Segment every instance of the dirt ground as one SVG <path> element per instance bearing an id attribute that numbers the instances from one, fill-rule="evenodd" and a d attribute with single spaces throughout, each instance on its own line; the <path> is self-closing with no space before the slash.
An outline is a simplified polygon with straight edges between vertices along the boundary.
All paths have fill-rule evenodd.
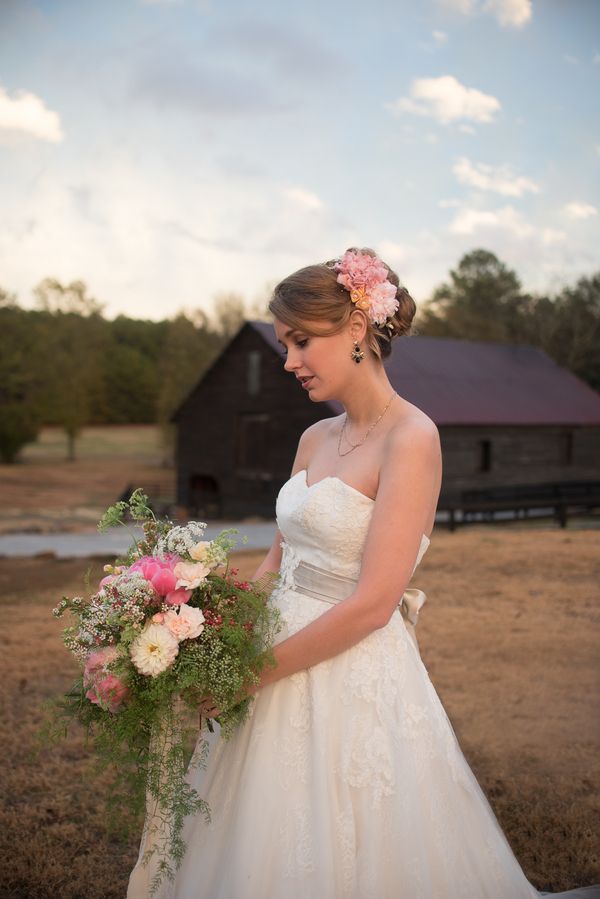
<path id="1" fill-rule="evenodd" d="M 530 881 L 539 889 L 557 891 L 600 881 L 600 601 L 600 530 L 510 530 L 476 526 L 453 534 L 437 529 L 412 582 L 428 595 L 417 628 L 422 656 L 463 749 Z M 127 841 L 107 838 L 104 827 L 104 779 L 93 772 L 92 757 L 77 728 L 62 745 L 32 754 L 44 700 L 68 688 L 76 668 L 59 640 L 63 624 L 49 613 L 60 597 L 81 592 L 85 570 L 92 567 L 92 583 L 101 573 L 103 560 L 67 560 L 39 557 L 32 560 L 2 559 L 0 565 L 4 647 L 0 656 L 1 737 L 6 761 L 1 783 L 0 838 L 0 895 L 22 899 L 116 899 L 125 895 L 127 877 L 137 855 L 137 836 Z M 262 555 L 241 552 L 236 557 L 243 577 L 252 577 Z"/>

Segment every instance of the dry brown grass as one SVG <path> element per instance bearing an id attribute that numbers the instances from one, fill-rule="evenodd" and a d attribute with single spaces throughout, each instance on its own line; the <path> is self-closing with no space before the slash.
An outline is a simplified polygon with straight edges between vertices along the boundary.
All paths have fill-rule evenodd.
<path id="1" fill-rule="evenodd" d="M 161 446 L 159 429 L 152 425 L 86 427 L 77 443 L 76 460 L 70 463 L 66 458 L 67 448 L 63 432 L 56 428 L 44 428 L 38 442 L 25 447 L 18 465 L 0 465 L 0 492 L 2 499 L 0 510 L 0 533 L 23 531 L 40 532 L 93 530 L 105 509 L 116 501 L 129 484 L 143 488 L 149 495 L 166 502 L 173 502 L 175 497 L 175 471 L 168 460 L 169 454 Z"/>
<path id="2" fill-rule="evenodd" d="M 454 726 L 463 749 L 527 875 L 538 889 L 560 890 L 600 881 L 600 725 L 598 719 L 600 636 L 600 532 L 547 530 L 522 531 L 475 527 L 452 534 L 437 531 L 413 582 L 428 594 L 418 628 L 422 656 Z M 0 588 L 3 598 L 5 648 L 1 656 L 2 743 L 7 761 L 2 779 L 3 805 L 0 814 L 1 896 L 24 899 L 109 899 L 124 896 L 128 875 L 137 855 L 137 838 L 130 842 L 108 841 L 104 831 L 104 780 L 94 774 L 90 753 L 77 731 L 59 748 L 46 749 L 38 759 L 30 755 L 41 716 L 41 701 L 67 688 L 75 670 L 59 639 L 62 623 L 51 618 L 50 610 L 60 596 L 81 591 L 84 571 L 92 564 L 94 577 L 100 575 L 102 560 L 36 560 L 0 559 Z M 237 556 L 243 577 L 251 577 L 261 556 L 242 552 Z"/>

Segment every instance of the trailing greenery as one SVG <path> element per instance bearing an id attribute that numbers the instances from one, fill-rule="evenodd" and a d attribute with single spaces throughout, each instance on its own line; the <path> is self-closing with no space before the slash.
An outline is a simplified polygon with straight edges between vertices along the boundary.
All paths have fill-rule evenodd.
<path id="1" fill-rule="evenodd" d="M 75 622 L 64 630 L 64 643 L 80 662 L 83 671 L 67 694 L 56 702 L 54 718 L 46 728 L 47 737 L 63 737 L 70 721 L 78 721 L 88 732 L 102 765 L 112 770 L 113 778 L 109 801 L 119 827 L 126 830 L 146 808 L 144 864 L 153 863 L 153 893 L 165 876 L 172 878 L 186 851 L 181 831 L 187 815 L 203 814 L 210 821 L 210 808 L 185 779 L 186 767 L 205 765 L 208 748 L 198 711 L 201 700 L 209 696 L 218 710 L 222 738 L 227 740 L 248 716 L 252 700 L 251 687 L 259 683 L 261 670 L 275 662 L 271 648 L 280 627 L 280 614 L 269 598 L 279 576 L 271 572 L 256 583 L 236 581 L 237 570 L 229 567 L 228 555 L 235 544 L 235 528 L 225 529 L 212 541 L 200 540 L 205 524 L 193 521 L 182 527 L 155 517 L 142 490 L 137 489 L 127 502 L 121 501 L 110 507 L 101 518 L 99 529 L 125 523 L 126 518 L 143 523 L 143 538 L 132 544 L 124 558 L 105 568 L 109 572 L 89 599 L 63 597 L 53 612 L 57 618 L 69 612 Z"/>

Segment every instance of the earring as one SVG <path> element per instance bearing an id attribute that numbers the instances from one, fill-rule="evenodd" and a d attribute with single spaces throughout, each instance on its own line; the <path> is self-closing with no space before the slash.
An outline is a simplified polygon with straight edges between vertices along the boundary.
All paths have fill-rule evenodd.
<path id="1" fill-rule="evenodd" d="M 364 358 L 364 353 L 360 349 L 360 344 L 356 339 L 354 342 L 354 347 L 350 355 L 350 356 L 357 364 L 361 362 Z"/>

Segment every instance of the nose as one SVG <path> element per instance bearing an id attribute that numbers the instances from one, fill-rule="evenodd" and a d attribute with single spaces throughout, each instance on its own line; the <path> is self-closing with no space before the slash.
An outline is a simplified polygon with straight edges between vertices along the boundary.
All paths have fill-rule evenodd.
<path id="1" fill-rule="evenodd" d="M 298 359 L 294 355 L 293 351 L 290 349 L 288 349 L 284 366 L 285 371 L 292 371 L 298 368 L 300 363 Z"/>

